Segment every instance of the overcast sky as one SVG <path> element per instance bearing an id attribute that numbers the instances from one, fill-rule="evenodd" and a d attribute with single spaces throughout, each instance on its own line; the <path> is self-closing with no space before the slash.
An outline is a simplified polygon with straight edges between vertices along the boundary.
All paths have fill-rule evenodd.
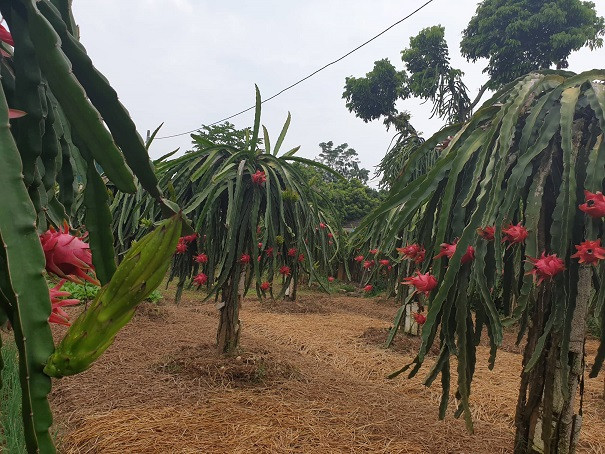
<path id="1" fill-rule="evenodd" d="M 254 103 L 254 83 L 259 86 L 262 97 L 266 98 L 349 51 L 422 5 L 426 0 L 305 0 L 210 1 L 198 0 L 113 0 L 95 1 L 75 0 L 73 6 L 76 21 L 80 27 L 81 40 L 95 64 L 109 79 L 133 117 L 142 135 L 165 122 L 159 136 L 175 134 L 209 124 L 249 107 Z M 464 80 L 473 95 L 486 79 L 481 71 L 487 62 L 467 63 L 459 54 L 460 35 L 476 10 L 477 0 L 437 0 L 357 52 L 287 92 L 263 105 L 262 120 L 274 142 L 290 110 L 292 121 L 284 146 L 285 150 L 301 144 L 300 156 L 314 158 L 319 152 L 318 143 L 332 140 L 336 144 L 346 142 L 358 152 L 362 165 L 372 171 L 386 152 L 393 133 L 387 132 L 381 121 L 365 123 L 347 110 L 342 95 L 345 76 L 362 76 L 372 69 L 374 61 L 387 57 L 399 69 L 403 68 L 399 53 L 422 28 L 438 24 L 444 25 L 453 66 L 464 70 Z M 427 136 L 439 129 L 441 121 L 430 118 L 430 106 L 406 99 L 397 106 L 412 113 L 412 123 Z M 605 49 L 592 52 L 586 49 L 571 55 L 569 69 L 577 72 L 605 66 Z M 191 147 L 189 134 L 177 138 L 156 140 L 149 151 L 154 158 L 180 147 L 182 153 Z M 252 126 L 254 113 L 250 112 L 230 120 L 239 128 Z M 605 1 L 595 1 L 599 15 L 605 15 Z"/>

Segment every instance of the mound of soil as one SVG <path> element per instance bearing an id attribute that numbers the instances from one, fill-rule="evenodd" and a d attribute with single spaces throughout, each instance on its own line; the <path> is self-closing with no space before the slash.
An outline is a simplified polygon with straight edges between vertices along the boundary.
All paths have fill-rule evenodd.
<path id="1" fill-rule="evenodd" d="M 329 314 L 331 311 L 327 306 L 325 297 L 315 296 L 313 298 L 307 297 L 300 297 L 295 301 L 291 301 L 285 300 L 281 301 L 277 300 L 267 300 L 260 303 L 259 307 L 263 310 L 274 313 L 307 314 Z"/>
<path id="2" fill-rule="evenodd" d="M 411 356 L 415 356 L 419 350 L 421 344 L 421 340 L 420 336 L 413 336 L 399 332 L 395 337 L 389 348 L 391 350 Z M 384 348 L 385 343 L 389 333 L 389 329 L 385 328 L 380 328 L 370 327 L 364 331 L 360 338 L 370 345 Z M 439 354 L 439 350 L 438 346 L 434 344 L 426 355 L 427 357 L 434 356 Z"/>
<path id="3" fill-rule="evenodd" d="M 159 305 L 155 303 L 143 302 L 136 307 L 135 313 L 135 317 L 142 317 L 147 318 L 153 320 L 166 320 L 169 318 L 169 314 L 167 310 L 164 306 Z"/>
<path id="4" fill-rule="evenodd" d="M 294 379 L 298 380 L 303 377 L 298 370 L 290 364 L 282 361 L 268 351 L 263 350 L 241 351 L 231 356 L 222 356 L 217 354 L 215 344 L 204 344 L 196 347 L 190 346 L 183 346 L 172 356 L 154 366 L 156 371 L 181 378 L 198 380 L 212 386 L 220 385 L 229 387 L 242 388 L 260 386 L 265 386 Z"/>

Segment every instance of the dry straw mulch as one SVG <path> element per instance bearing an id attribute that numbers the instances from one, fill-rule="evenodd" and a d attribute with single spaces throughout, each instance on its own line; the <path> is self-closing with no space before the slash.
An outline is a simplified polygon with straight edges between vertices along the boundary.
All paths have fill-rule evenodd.
<path id="1" fill-rule="evenodd" d="M 385 350 L 377 339 L 388 330 L 394 309 L 388 305 L 370 299 L 338 297 L 320 300 L 329 313 L 267 311 L 265 304 L 246 300 L 241 315 L 243 324 L 242 351 L 231 358 L 216 357 L 211 349 L 217 321 L 213 305 L 195 303 L 196 294 L 188 295 L 181 306 L 162 305 L 160 318 L 142 311 L 117 339 L 105 355 L 87 373 L 55 381 L 52 400 L 62 453 L 442 453 L 511 453 L 514 414 L 521 360 L 519 353 L 499 351 L 495 371 L 487 370 L 488 347 L 480 346 L 477 370 L 471 398 L 476 435 L 468 434 L 462 422 L 449 415 L 445 421 L 437 421 L 439 385 L 426 389 L 422 384 L 423 373 L 413 379 L 386 380 L 386 375 L 409 361 L 414 353 L 407 344 L 398 351 Z M 601 398 L 603 383 L 600 378 L 587 380 L 580 452 L 605 453 L 605 402 Z"/>

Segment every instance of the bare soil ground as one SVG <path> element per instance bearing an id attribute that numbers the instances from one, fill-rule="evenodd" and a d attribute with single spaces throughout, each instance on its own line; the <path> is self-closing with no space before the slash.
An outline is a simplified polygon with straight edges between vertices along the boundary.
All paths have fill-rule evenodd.
<path id="1" fill-rule="evenodd" d="M 504 351 L 499 352 L 494 371 L 487 370 L 488 346 L 479 346 L 478 362 L 471 398 L 476 434 L 468 434 L 462 421 L 454 418 L 451 410 L 444 422 L 436 420 L 441 388 L 437 382 L 431 389 L 422 386 L 423 373 L 412 379 L 401 377 L 390 381 L 384 377 L 411 360 L 418 346 L 418 338 L 401 336 L 389 351 L 382 347 L 396 307 L 392 302 L 376 299 L 302 294 L 299 302 L 263 303 L 248 298 L 241 313 L 243 328 L 240 353 L 228 358 L 216 357 L 213 346 L 218 315 L 212 302 L 201 303 L 199 295 L 186 291 L 181 305 L 174 306 L 168 290 L 164 305 L 143 305 L 131 323 L 119 334 L 114 344 L 87 373 L 55 381 L 51 397 L 60 452 L 67 453 L 505 453 L 512 452 L 513 422 L 521 360 L 514 343 L 514 333 L 508 333 Z M 602 398 L 603 378 L 587 379 L 584 398 L 584 422 L 579 453 L 605 453 L 605 402 Z M 590 340 L 587 347 L 588 362 L 594 357 L 596 343 Z"/>

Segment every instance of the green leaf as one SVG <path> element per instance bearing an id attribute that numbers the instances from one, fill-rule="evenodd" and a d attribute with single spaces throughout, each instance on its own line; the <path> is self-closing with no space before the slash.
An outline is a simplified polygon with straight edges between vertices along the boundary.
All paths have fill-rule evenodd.
<path id="1" fill-rule="evenodd" d="M 274 148 L 273 151 L 273 156 L 277 156 L 283 142 L 287 133 L 291 120 L 291 116 L 289 111 L 288 114 L 286 121 L 283 126 L 281 131 Z"/>

